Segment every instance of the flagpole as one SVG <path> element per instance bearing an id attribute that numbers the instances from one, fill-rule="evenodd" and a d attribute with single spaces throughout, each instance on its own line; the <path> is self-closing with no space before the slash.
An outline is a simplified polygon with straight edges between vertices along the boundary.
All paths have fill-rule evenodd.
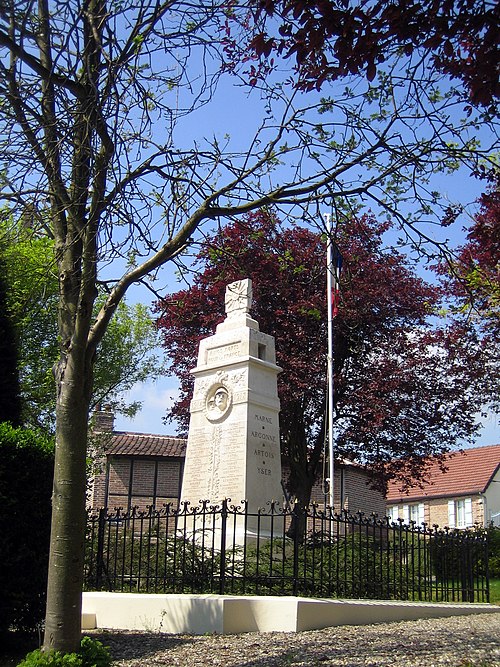
<path id="1" fill-rule="evenodd" d="M 332 509 L 334 506 L 334 474 L 335 470 L 334 463 L 333 422 L 333 401 L 334 397 L 333 378 L 333 310 L 332 295 L 334 286 L 333 281 L 334 278 L 332 268 L 333 251 L 331 234 L 332 230 L 332 215 L 327 213 L 324 217 L 326 223 L 327 233 L 327 315 L 328 337 L 327 366 L 327 397 L 328 417 L 327 421 L 328 439 L 329 467 L 328 504 Z"/>

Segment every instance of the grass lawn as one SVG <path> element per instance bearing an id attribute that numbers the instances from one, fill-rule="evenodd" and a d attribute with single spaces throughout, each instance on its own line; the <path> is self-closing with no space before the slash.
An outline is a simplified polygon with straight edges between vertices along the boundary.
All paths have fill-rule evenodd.
<path id="1" fill-rule="evenodd" d="M 500 605 L 500 577 L 495 579 L 490 579 L 490 603 Z"/>

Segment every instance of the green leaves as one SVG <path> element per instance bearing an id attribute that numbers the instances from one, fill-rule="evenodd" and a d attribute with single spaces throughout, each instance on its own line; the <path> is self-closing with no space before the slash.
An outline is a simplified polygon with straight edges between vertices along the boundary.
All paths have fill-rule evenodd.
<path id="1" fill-rule="evenodd" d="M 149 380 L 154 380 L 166 372 L 165 366 L 155 350 L 159 342 L 159 336 L 154 326 L 147 307 L 141 304 L 131 306 L 121 301 L 98 349 L 96 364 L 94 370 L 94 389 L 92 403 L 106 402 L 117 412 L 122 412 L 132 417 L 142 405 L 137 402 L 128 405 L 122 395 L 135 384 Z"/>
<path id="2" fill-rule="evenodd" d="M 135 51 L 138 53 L 144 41 L 144 36 L 139 34 L 140 35 L 135 35 L 132 40 L 133 45 L 134 43 Z"/>
<path id="3" fill-rule="evenodd" d="M 64 654 L 58 651 L 45 651 L 38 649 L 28 654 L 18 667 L 109 667 L 112 661 L 109 648 L 104 646 L 100 641 L 92 639 L 89 637 L 83 637 L 81 641 L 81 647 L 79 653 L 68 653 Z"/>
<path id="4" fill-rule="evenodd" d="M 58 293 L 58 281 L 54 255 L 55 242 L 11 221 L 0 227 L 4 242 L 3 258 L 5 262 L 8 287 L 8 311 L 16 331 L 19 348 L 19 365 L 24 423 L 50 431 L 54 429 L 55 387 L 52 369 L 59 358 L 59 345 L 57 327 Z M 123 394 L 137 382 L 156 379 L 166 370 L 154 350 L 158 343 L 158 336 L 146 306 L 139 304 L 131 306 L 121 301 L 97 352 L 97 359 L 94 371 L 94 384 L 92 405 L 105 400 L 115 411 L 133 415 L 140 407 L 139 402 L 127 403 Z M 95 308 L 96 313 L 105 296 L 97 300 Z M 129 257 L 130 266 L 135 264 L 135 258 L 132 253 Z"/>

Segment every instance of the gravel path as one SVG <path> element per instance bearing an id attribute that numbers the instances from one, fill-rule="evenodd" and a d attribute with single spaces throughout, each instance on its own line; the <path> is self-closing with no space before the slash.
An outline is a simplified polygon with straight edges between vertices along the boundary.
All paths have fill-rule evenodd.
<path id="1" fill-rule="evenodd" d="M 132 667 L 203 667 L 301 667 L 305 666 L 424 667 L 442 666 L 463 667 L 485 667 L 500 666 L 500 611 L 498 613 L 361 626 L 345 626 L 298 633 L 250 633 L 239 635 L 216 635 L 202 636 L 157 634 L 135 632 L 97 631 L 91 634 L 111 648 L 115 666 Z"/>

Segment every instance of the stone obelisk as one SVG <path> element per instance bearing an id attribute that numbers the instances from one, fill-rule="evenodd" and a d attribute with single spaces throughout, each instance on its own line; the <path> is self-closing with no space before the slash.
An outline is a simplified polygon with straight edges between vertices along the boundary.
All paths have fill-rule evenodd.
<path id="1" fill-rule="evenodd" d="M 225 299 L 226 319 L 216 327 L 216 333 L 200 342 L 197 366 L 192 372 L 195 378 L 193 399 L 190 408 L 190 424 L 181 495 L 181 501 L 189 501 L 191 506 L 197 506 L 205 499 L 215 504 L 227 498 L 236 506 L 246 499 L 250 513 L 265 507 L 269 501 L 282 502 L 280 445 L 278 414 L 277 376 L 281 369 L 276 364 L 274 337 L 259 331 L 259 325 L 249 314 L 252 301 L 252 286 L 249 278 L 229 284 L 226 288 Z"/>

